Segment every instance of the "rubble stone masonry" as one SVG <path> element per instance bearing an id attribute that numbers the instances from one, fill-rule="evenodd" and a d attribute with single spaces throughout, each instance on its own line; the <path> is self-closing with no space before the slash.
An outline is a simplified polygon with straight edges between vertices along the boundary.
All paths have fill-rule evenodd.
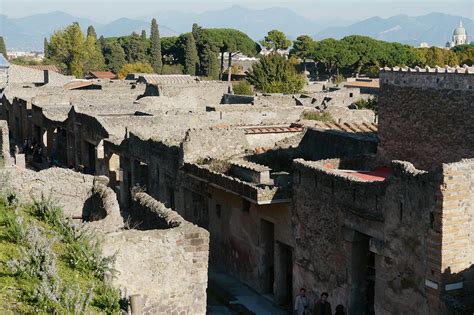
<path id="1" fill-rule="evenodd" d="M 379 99 L 379 126 L 378 135 L 380 140 L 379 153 L 386 161 L 397 160 L 404 160 L 409 161 L 419 168 L 428 170 L 444 163 L 456 162 L 464 158 L 474 157 L 474 75 L 468 73 L 464 74 L 452 73 L 417 73 L 395 72 L 381 72 L 381 83 L 382 87 Z"/>

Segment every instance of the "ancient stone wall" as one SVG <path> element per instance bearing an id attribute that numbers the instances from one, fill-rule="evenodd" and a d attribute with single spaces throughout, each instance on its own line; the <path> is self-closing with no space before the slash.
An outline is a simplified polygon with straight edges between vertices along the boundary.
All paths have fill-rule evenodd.
<path id="1" fill-rule="evenodd" d="M 183 160 L 186 162 L 194 162 L 200 159 L 211 158 L 227 159 L 241 154 L 249 146 L 245 136 L 245 132 L 241 129 L 221 128 L 206 128 L 202 129 L 192 129 L 188 131 L 182 144 Z"/>
<path id="2" fill-rule="evenodd" d="M 309 160 L 316 160 L 349 156 L 353 156 L 371 154 L 375 154 L 377 151 L 377 144 L 378 142 L 376 136 L 372 134 L 355 134 L 337 131 L 325 130 L 321 130 L 309 128 L 306 132 L 299 146 L 299 149 L 303 158 Z"/>
<path id="3" fill-rule="evenodd" d="M 9 134 L 8 123 L 4 120 L 0 121 L 0 166 L 7 165 L 11 164 L 10 147 Z"/>
<path id="4" fill-rule="evenodd" d="M 163 96 L 172 97 L 181 102 L 196 102 L 202 106 L 220 103 L 224 94 L 228 92 L 228 85 L 223 82 L 202 82 L 195 84 L 162 85 L 157 85 L 156 88 L 150 88 L 147 84 L 147 89 L 144 96 Z"/>
<path id="5" fill-rule="evenodd" d="M 347 305 L 350 313 L 357 314 L 365 308 L 364 302 L 366 293 L 369 289 L 366 285 L 366 262 L 360 261 L 370 253 L 374 253 L 375 284 L 373 289 L 375 302 L 374 309 L 376 314 L 393 314 L 395 310 L 401 314 L 415 313 L 420 314 L 437 313 L 428 302 L 427 296 L 430 288 L 426 286 L 426 280 L 431 280 L 438 270 L 431 268 L 427 261 L 427 253 L 431 250 L 428 236 L 431 232 L 435 233 L 431 224 L 432 213 L 436 211 L 435 197 L 439 186 L 438 175 L 418 171 L 411 164 L 398 162 L 391 164 L 392 174 L 383 182 L 367 182 L 333 168 L 326 168 L 332 161 L 308 162 L 299 159 L 295 163 L 292 222 L 293 230 L 296 240 L 293 288 L 307 287 L 310 297 L 315 297 L 324 291 L 329 292 L 331 303 Z"/>
<path id="6" fill-rule="evenodd" d="M 337 106 L 329 106 L 327 112 L 332 116 L 333 120 L 339 123 L 360 123 L 362 122 L 373 123 L 377 120 L 375 114 L 372 110 L 356 109 L 350 109 L 345 107 Z"/>
<path id="7" fill-rule="evenodd" d="M 206 296 L 209 241 L 209 233 L 205 230 L 187 222 L 174 212 L 145 193 L 135 193 L 133 197 L 137 208 L 143 212 L 138 217 L 149 220 L 153 229 L 144 231 L 130 230 L 107 234 L 104 246 L 105 255 L 116 253 L 116 269 L 123 271 L 112 281 L 115 286 L 124 289 L 131 295 L 140 295 L 143 303 L 143 308 L 141 314 L 206 314 Z"/>
<path id="8" fill-rule="evenodd" d="M 225 94 L 223 95 L 222 104 L 253 104 L 255 99 L 255 97 L 253 96 L 241 95 L 229 94 Z"/>
<path id="9" fill-rule="evenodd" d="M 388 161 L 396 159 L 409 161 L 419 168 L 426 169 L 431 169 L 443 163 L 456 162 L 463 158 L 474 157 L 474 118 L 474 89 L 474 74 L 444 73 L 390 72 L 386 71 L 381 73 L 381 89 L 379 99 L 379 129 L 378 133 L 380 140 L 379 150 L 381 157 Z"/>

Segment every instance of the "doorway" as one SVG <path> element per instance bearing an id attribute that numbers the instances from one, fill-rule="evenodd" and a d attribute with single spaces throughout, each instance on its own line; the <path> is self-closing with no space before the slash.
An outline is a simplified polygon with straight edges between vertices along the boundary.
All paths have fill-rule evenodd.
<path id="1" fill-rule="evenodd" d="M 376 274 L 375 263 L 375 254 L 369 250 L 369 246 L 370 236 L 357 232 L 355 232 L 354 240 L 352 243 L 352 257 L 351 261 L 352 277 L 352 281 L 349 312 L 353 314 L 374 315 L 375 289 L 375 278 Z"/>
<path id="2" fill-rule="evenodd" d="M 262 265 L 263 263 L 262 282 L 262 294 L 274 294 L 274 242 L 275 244 L 274 235 L 274 224 L 266 220 L 262 219 L 261 222 L 261 247 L 263 250 Z"/>
<path id="3" fill-rule="evenodd" d="M 275 297 L 278 304 L 283 305 L 290 305 L 292 302 L 293 292 L 292 288 L 293 274 L 293 248 L 283 243 L 277 241 L 277 255 L 275 273 Z"/>

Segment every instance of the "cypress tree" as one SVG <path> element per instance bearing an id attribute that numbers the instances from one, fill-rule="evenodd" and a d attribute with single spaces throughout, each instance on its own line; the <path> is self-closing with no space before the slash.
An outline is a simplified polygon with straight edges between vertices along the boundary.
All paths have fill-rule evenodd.
<path id="1" fill-rule="evenodd" d="M 3 36 L 0 36 L 0 53 L 2 53 L 3 54 L 6 59 L 7 57 L 7 52 L 5 42 Z"/>
<path id="2" fill-rule="evenodd" d="M 87 29 L 87 37 L 92 36 L 96 39 L 97 39 L 97 35 L 95 30 L 93 26 L 91 24 Z"/>
<path id="3" fill-rule="evenodd" d="M 141 32 L 141 38 L 142 40 L 146 40 L 147 37 L 146 32 L 147 31 L 143 30 Z"/>
<path id="4" fill-rule="evenodd" d="M 126 56 L 124 51 L 120 44 L 116 42 L 112 42 L 114 43 L 109 43 L 105 44 L 103 49 L 105 61 L 108 69 L 115 73 L 118 73 L 126 63 Z"/>
<path id="5" fill-rule="evenodd" d="M 44 39 L 44 58 L 48 58 L 49 56 L 49 52 L 48 41 L 46 37 Z"/>
<path id="6" fill-rule="evenodd" d="M 196 47 L 196 43 L 192 34 L 188 33 L 184 35 L 184 72 L 187 74 L 192 75 L 196 75 L 196 69 L 199 63 L 199 60 Z"/>
<path id="7" fill-rule="evenodd" d="M 204 44 L 200 60 L 201 62 L 201 71 L 202 75 L 213 79 L 217 79 L 219 75 L 218 49 L 214 46 L 208 44 Z"/>
<path id="8" fill-rule="evenodd" d="M 156 73 L 161 73 L 163 64 L 162 61 L 161 44 L 159 32 L 158 25 L 155 18 L 153 18 L 151 22 L 151 30 L 150 37 L 151 45 L 150 52 L 151 64 L 153 68 Z"/>

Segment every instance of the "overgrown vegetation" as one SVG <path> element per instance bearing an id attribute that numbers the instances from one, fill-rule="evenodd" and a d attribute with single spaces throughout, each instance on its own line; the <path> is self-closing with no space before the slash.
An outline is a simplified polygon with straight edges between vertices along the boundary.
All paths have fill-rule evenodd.
<path id="1" fill-rule="evenodd" d="M 241 81 L 237 81 L 239 82 L 233 84 L 233 88 L 234 94 L 239 95 L 247 95 L 249 96 L 254 95 L 253 87 L 245 80 Z"/>
<path id="2" fill-rule="evenodd" d="M 300 119 L 313 120 L 325 122 L 332 123 L 334 122 L 334 120 L 330 113 L 326 112 L 306 111 L 307 112 L 303 112 Z"/>
<path id="3" fill-rule="evenodd" d="M 305 83 L 305 80 L 303 76 L 297 72 L 295 65 L 289 60 L 284 57 L 274 53 L 269 54 L 269 55 L 262 57 L 258 63 L 253 64 L 251 70 L 249 71 L 247 80 L 258 90 L 269 93 L 280 93 L 291 94 L 301 92 Z"/>
<path id="4" fill-rule="evenodd" d="M 64 217 L 61 210 L 51 198 L 34 199 L 30 205 L 18 206 L 14 195 L 0 196 L 0 313 L 55 314 L 84 314 L 95 313 L 118 314 L 120 310 L 119 293 L 104 280 L 113 274 L 114 257 L 102 257 L 101 244 L 92 231 L 86 229 L 81 225 L 76 225 Z"/>
<path id="5" fill-rule="evenodd" d="M 377 115 L 378 111 L 378 97 L 375 96 L 375 97 L 367 99 L 360 99 L 354 102 L 354 106 L 355 104 L 357 107 L 357 109 L 368 109 L 374 111 Z"/>

